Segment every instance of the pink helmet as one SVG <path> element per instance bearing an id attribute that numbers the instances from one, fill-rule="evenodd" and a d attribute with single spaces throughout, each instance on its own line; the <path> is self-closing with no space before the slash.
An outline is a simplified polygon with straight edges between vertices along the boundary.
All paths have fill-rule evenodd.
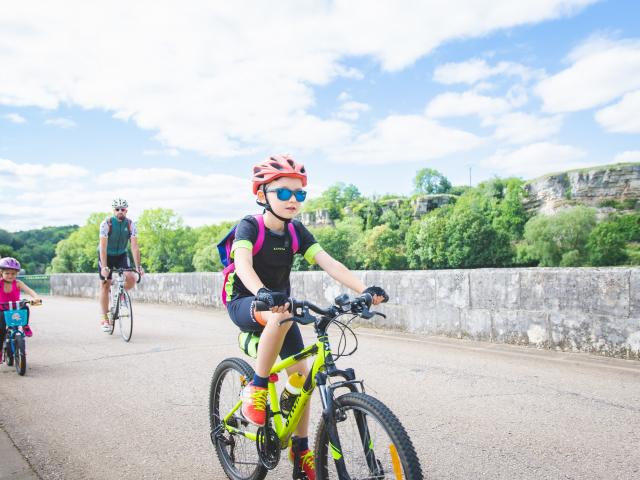
<path id="1" fill-rule="evenodd" d="M 0 259 L 0 269 L 11 269 L 19 271 L 21 267 L 20 263 L 14 258 L 10 257 L 5 257 Z"/>
<path id="2" fill-rule="evenodd" d="M 253 166 L 253 193 L 256 194 L 261 185 L 267 184 L 280 177 L 291 177 L 301 179 L 303 187 L 307 185 L 307 176 L 304 164 L 296 163 L 292 157 L 288 155 L 275 155 L 269 157 L 261 163 Z"/>

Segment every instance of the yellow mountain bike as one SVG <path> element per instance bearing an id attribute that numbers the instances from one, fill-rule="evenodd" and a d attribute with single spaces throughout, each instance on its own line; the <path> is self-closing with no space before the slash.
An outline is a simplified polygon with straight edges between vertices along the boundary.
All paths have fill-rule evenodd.
<path id="1" fill-rule="evenodd" d="M 297 354 L 277 362 L 272 369 L 268 387 L 267 418 L 264 427 L 257 427 L 245 420 L 241 413 L 241 391 L 253 378 L 254 370 L 244 359 L 228 358 L 220 363 L 213 374 L 210 388 L 209 409 L 212 442 L 225 473 L 231 480 L 261 480 L 279 463 L 281 450 L 286 449 L 314 389 L 318 387 L 321 401 L 322 415 L 315 438 L 316 475 L 318 479 L 400 479 L 415 480 L 423 478 L 421 468 L 411 440 L 397 417 L 380 401 L 364 392 L 363 380 L 357 380 L 353 369 L 338 369 L 335 362 L 339 357 L 353 354 L 357 348 L 357 338 L 348 323 L 355 317 L 370 318 L 381 313 L 370 310 L 372 296 L 365 294 L 351 300 L 346 294 L 336 298 L 334 306 L 324 309 L 305 301 L 301 302 L 291 299 L 292 318 L 284 321 L 294 321 L 303 325 L 314 325 L 318 341 Z M 310 374 L 307 378 L 287 417 L 283 418 L 276 386 L 277 374 L 307 357 L 315 357 Z M 339 351 L 333 355 L 327 331 L 332 324 L 341 330 Z M 355 346 L 350 352 L 345 353 L 347 331 L 356 339 Z M 293 478 L 305 479 L 304 473 L 294 466 Z M 267 310 L 266 305 L 260 305 L 257 310 Z"/>

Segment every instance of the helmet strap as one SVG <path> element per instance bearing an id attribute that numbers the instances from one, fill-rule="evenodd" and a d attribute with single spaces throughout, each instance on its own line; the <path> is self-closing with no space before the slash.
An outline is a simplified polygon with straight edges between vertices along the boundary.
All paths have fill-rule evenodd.
<path id="1" fill-rule="evenodd" d="M 264 191 L 265 202 L 263 203 L 256 199 L 256 203 L 260 206 L 264 208 L 265 211 L 268 211 L 281 221 L 285 222 L 285 230 L 286 228 L 286 224 L 291 220 L 286 218 L 282 217 L 275 213 L 270 204 L 267 197 L 266 186 L 267 185 L 262 185 L 263 193 Z"/>

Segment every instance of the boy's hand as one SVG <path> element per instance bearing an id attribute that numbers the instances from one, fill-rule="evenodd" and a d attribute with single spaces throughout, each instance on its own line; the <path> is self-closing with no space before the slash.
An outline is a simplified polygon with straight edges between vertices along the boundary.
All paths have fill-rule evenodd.
<path id="1" fill-rule="evenodd" d="M 41 305 L 42 303 L 42 299 L 38 297 L 36 297 L 32 299 L 31 302 L 32 305 Z"/>
<path id="2" fill-rule="evenodd" d="M 283 292 L 273 291 L 263 287 L 259 289 L 255 297 L 256 300 L 264 303 L 268 305 L 273 313 L 284 313 L 288 308 L 288 303 L 289 299 L 287 295 Z"/>
<path id="3" fill-rule="evenodd" d="M 377 305 L 383 302 L 387 302 L 389 298 L 387 293 L 381 287 L 375 286 L 370 286 L 365 289 L 362 293 L 369 293 L 372 297 L 372 301 L 373 305 Z"/>

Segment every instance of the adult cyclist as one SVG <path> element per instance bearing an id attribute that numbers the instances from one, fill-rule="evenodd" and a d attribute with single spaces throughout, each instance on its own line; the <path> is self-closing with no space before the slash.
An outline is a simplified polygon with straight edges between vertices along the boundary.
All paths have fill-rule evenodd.
<path id="1" fill-rule="evenodd" d="M 110 282 L 113 268 L 131 268 L 127 250 L 130 242 L 136 269 L 141 276 L 145 273 L 140 263 L 140 252 L 137 240 L 137 232 L 136 223 L 127 217 L 128 203 L 125 199 L 117 198 L 112 201 L 113 216 L 105 219 L 100 225 L 98 253 L 99 257 L 98 267 L 101 286 L 99 299 L 102 315 L 100 320 L 103 331 L 107 332 L 111 331 L 108 310 Z M 125 290 L 135 287 L 136 277 L 133 272 L 125 272 Z"/>

